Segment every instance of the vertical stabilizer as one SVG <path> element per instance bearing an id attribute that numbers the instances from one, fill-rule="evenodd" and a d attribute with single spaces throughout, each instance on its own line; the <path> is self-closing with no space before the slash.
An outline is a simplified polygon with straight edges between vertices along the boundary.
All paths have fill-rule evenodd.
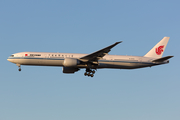
<path id="1" fill-rule="evenodd" d="M 164 37 L 161 41 L 154 46 L 144 57 L 160 58 L 161 58 L 164 52 L 170 37 Z"/>

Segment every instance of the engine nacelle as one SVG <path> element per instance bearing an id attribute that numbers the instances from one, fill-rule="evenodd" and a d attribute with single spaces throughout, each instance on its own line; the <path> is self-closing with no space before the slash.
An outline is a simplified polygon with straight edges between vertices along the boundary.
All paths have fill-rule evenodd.
<path id="1" fill-rule="evenodd" d="M 80 61 L 78 59 L 70 58 L 65 58 L 64 62 L 63 63 L 64 67 L 74 67 L 78 65 L 79 63 L 80 65 Z"/>
<path id="2" fill-rule="evenodd" d="M 81 70 L 77 68 L 63 67 L 63 68 L 63 73 L 73 73 L 79 71 L 77 70 Z"/>

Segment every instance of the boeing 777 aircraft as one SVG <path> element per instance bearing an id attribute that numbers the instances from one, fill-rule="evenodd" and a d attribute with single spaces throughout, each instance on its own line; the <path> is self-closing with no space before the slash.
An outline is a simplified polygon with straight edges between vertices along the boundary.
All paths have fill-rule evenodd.
<path id="1" fill-rule="evenodd" d="M 108 55 L 112 48 L 118 44 L 122 42 L 123 41 L 117 42 L 109 46 L 97 51 L 90 54 L 84 54 L 64 53 L 57 53 L 37 52 L 23 52 L 12 54 L 7 60 L 11 62 L 16 64 L 19 68 L 19 71 L 21 71 L 21 65 L 27 65 L 46 66 L 62 66 L 63 68 L 63 73 L 74 73 L 78 71 L 83 68 L 87 69 L 86 70 L 84 74 L 85 76 L 89 76 L 93 77 L 95 73 L 95 70 L 104 68 L 121 69 L 135 69 L 139 68 L 148 67 L 164 64 L 169 63 L 169 59 L 173 57 L 174 56 L 170 56 L 162 57 L 163 54 L 167 44 L 169 40 L 169 37 L 164 37 L 161 41 L 154 46 L 146 55 L 142 56 L 132 56 L 112 55 Z"/>

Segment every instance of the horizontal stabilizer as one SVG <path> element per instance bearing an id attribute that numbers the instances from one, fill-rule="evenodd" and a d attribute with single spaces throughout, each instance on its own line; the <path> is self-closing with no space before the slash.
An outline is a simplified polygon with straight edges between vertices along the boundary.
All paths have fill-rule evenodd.
<path id="1" fill-rule="evenodd" d="M 153 60 L 152 62 L 162 62 L 171 58 L 175 56 L 167 56 L 165 57 Z"/>

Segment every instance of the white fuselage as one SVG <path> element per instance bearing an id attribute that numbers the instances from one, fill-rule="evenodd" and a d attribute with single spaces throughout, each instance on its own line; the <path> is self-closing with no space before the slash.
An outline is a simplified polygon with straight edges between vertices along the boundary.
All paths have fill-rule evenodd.
<path id="1" fill-rule="evenodd" d="M 47 66 L 65 66 L 63 65 L 65 58 L 74 58 L 78 59 L 82 57 L 87 55 L 88 54 L 83 54 L 65 53 L 57 53 L 39 52 L 20 52 L 22 53 L 18 53 L 11 55 L 7 60 L 18 65 L 28 65 Z M 168 60 L 160 63 L 154 63 L 151 61 L 155 58 L 144 57 L 136 56 L 130 56 L 112 55 L 107 55 L 105 56 L 99 60 L 98 61 L 98 67 L 97 65 L 95 69 L 104 68 L 108 68 L 127 69 L 132 69 L 146 67 L 151 67 L 151 66 L 163 64 L 168 63 Z M 80 68 L 87 68 L 87 65 L 78 65 L 75 67 Z"/>
<path id="2" fill-rule="evenodd" d="M 64 53 L 58 53 L 38 52 L 24 52 L 16 53 L 10 56 L 7 60 L 11 62 L 16 64 L 19 68 L 18 70 L 21 71 L 21 65 L 26 65 L 47 66 L 62 66 L 63 70 L 62 69 L 63 73 L 74 73 L 78 71 L 82 68 L 86 68 L 84 75 L 90 77 L 88 76 L 93 77 L 95 73 L 95 70 L 103 68 L 122 69 L 133 69 L 147 67 L 169 63 L 169 59 L 173 57 L 174 56 L 170 56 L 162 57 L 163 54 L 167 44 L 169 40 L 169 37 L 164 37 L 161 41 L 156 44 L 149 52 L 142 57 L 138 56 L 132 56 L 112 55 L 108 55 L 112 48 L 116 46 L 118 44 L 122 42 L 123 41 L 117 42 L 97 51 L 90 54 L 84 54 Z"/>

